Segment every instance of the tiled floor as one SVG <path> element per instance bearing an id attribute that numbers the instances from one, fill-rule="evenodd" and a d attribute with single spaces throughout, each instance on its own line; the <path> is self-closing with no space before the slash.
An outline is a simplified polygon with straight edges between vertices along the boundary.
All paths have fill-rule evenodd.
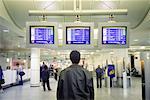
<path id="1" fill-rule="evenodd" d="M 41 85 L 41 87 L 30 87 L 30 84 L 28 83 L 26 83 L 22 86 L 17 86 L 9 88 L 5 90 L 4 89 L 4 93 L 0 93 L 0 100 L 56 100 L 56 94 L 57 82 L 53 79 L 50 80 L 51 84 L 52 91 L 48 91 L 44 92 Z M 95 86 L 95 100 L 142 100 L 141 97 L 141 79 L 139 78 L 133 78 L 132 83 L 132 87 L 127 89 L 128 90 L 124 90 L 121 88 L 113 88 L 109 89 L 104 87 L 101 89 L 97 89 Z"/>

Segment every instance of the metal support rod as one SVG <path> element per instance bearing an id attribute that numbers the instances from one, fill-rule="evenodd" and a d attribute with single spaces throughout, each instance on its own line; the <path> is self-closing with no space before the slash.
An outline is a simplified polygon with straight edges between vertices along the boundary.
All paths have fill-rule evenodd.
<path id="1" fill-rule="evenodd" d="M 49 16 L 77 16 L 75 15 L 83 16 L 87 16 L 92 15 L 90 16 L 105 15 L 112 15 L 110 14 L 115 15 L 127 15 L 128 11 L 127 9 L 112 9 L 108 10 L 66 10 L 52 11 L 38 10 L 29 10 L 29 16 L 44 16 L 42 15 Z"/>

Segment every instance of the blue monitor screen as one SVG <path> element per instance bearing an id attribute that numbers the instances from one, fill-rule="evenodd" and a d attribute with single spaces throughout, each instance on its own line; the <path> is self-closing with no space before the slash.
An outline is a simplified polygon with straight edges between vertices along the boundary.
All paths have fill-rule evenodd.
<path id="1" fill-rule="evenodd" d="M 90 44 L 90 27 L 88 26 L 68 26 L 70 27 L 66 27 L 66 44 Z"/>
<path id="2" fill-rule="evenodd" d="M 122 45 L 126 45 L 127 39 L 126 41 L 127 35 L 127 27 L 125 26 L 105 26 L 103 27 L 102 28 L 102 44 L 109 44 Z"/>
<path id="3" fill-rule="evenodd" d="M 30 26 L 30 43 L 33 44 L 54 44 L 54 26 Z"/>

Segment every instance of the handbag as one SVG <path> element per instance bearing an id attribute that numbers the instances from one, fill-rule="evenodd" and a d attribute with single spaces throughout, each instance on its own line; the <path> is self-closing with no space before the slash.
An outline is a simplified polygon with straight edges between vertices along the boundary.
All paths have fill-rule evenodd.
<path id="1" fill-rule="evenodd" d="M 22 76 L 26 74 L 22 71 L 20 72 L 19 73 L 20 76 Z"/>
<path id="2" fill-rule="evenodd" d="M 1 84 L 5 84 L 5 80 L 3 79 L 1 80 L 0 81 Z"/>

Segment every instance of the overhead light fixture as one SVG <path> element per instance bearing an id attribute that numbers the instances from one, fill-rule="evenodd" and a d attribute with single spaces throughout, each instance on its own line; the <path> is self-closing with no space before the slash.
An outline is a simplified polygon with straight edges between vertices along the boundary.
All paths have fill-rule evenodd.
<path id="1" fill-rule="evenodd" d="M 116 23 L 116 21 L 110 20 L 109 19 L 108 23 Z"/>
<path id="2" fill-rule="evenodd" d="M 145 46 L 141 46 L 140 49 L 145 49 L 146 47 Z"/>
<path id="3" fill-rule="evenodd" d="M 59 55 L 60 55 L 60 52 L 56 53 Z"/>
<path id="4" fill-rule="evenodd" d="M 7 63 L 10 61 L 8 57 L 6 60 Z"/>
<path id="5" fill-rule="evenodd" d="M 136 39 L 134 41 L 136 42 L 140 40 Z"/>
<path id="6" fill-rule="evenodd" d="M 26 60 L 23 60 L 24 63 L 26 63 Z"/>
<path id="7" fill-rule="evenodd" d="M 19 48 L 20 48 L 20 45 L 16 46 Z"/>
<path id="8" fill-rule="evenodd" d="M 150 57 L 150 54 L 148 52 L 147 54 L 147 58 L 149 61 Z"/>
<path id="9" fill-rule="evenodd" d="M 114 53 L 115 52 L 110 52 L 110 55 L 113 55 Z"/>
<path id="10" fill-rule="evenodd" d="M 8 33 L 10 31 L 8 29 L 4 29 L 3 32 Z"/>
<path id="11" fill-rule="evenodd" d="M 93 53 L 95 52 L 91 52 L 91 55 L 95 54 Z"/>
<path id="12" fill-rule="evenodd" d="M 44 16 L 42 15 L 49 16 L 77 16 L 75 15 L 81 16 L 85 16 L 90 15 L 94 16 L 101 15 L 127 15 L 128 11 L 127 9 L 110 9 L 106 10 L 74 10 L 76 11 L 72 10 L 61 10 L 53 11 L 39 10 L 29 10 L 28 12 L 30 17 L 31 16 Z"/>

